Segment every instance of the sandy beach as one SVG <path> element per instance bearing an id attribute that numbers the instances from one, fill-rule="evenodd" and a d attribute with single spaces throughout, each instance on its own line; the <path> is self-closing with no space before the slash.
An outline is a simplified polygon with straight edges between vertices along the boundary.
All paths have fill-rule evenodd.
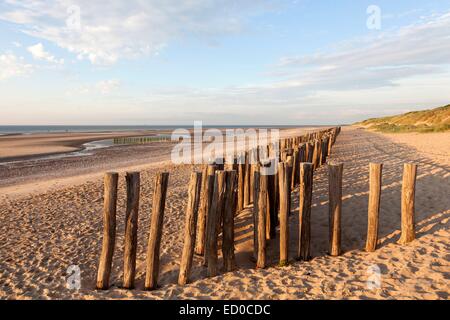
<path id="1" fill-rule="evenodd" d="M 343 255 L 336 257 L 328 257 L 328 182 L 326 165 L 315 172 L 312 213 L 312 260 L 308 262 L 291 261 L 287 267 L 278 267 L 278 240 L 269 241 L 268 248 L 269 268 L 256 270 L 251 259 L 252 248 L 251 209 L 243 210 L 235 220 L 237 270 L 208 279 L 199 257 L 194 258 L 191 283 L 183 287 L 176 284 L 181 254 L 188 181 L 192 165 L 172 165 L 169 158 L 172 145 L 168 143 L 114 147 L 96 151 L 95 156 L 49 160 L 32 163 L 0 166 L 0 299 L 271 299 L 448 299 L 450 292 L 450 189 L 450 133 L 444 133 L 387 135 L 350 127 L 344 127 L 334 146 L 330 160 L 344 163 L 342 230 Z M 120 173 L 117 225 L 117 244 L 114 256 L 110 291 L 94 291 L 99 254 L 101 247 L 102 222 L 103 172 L 117 169 Z M 125 200 L 124 171 L 141 170 L 141 197 L 139 219 L 136 290 L 121 290 Z M 160 289 L 144 292 L 145 262 L 154 175 L 167 170 L 170 174 L 161 249 Z M 397 244 L 400 233 L 400 201 L 402 170 L 405 162 L 413 162 L 419 165 L 416 194 L 416 240 L 405 246 Z M 367 224 L 368 162 L 384 162 L 382 196 L 381 200 L 379 249 L 371 254 L 364 251 Z M 298 190 L 294 190 L 292 197 L 292 213 L 290 217 L 290 257 L 296 252 L 298 216 Z M 81 269 L 81 290 L 67 288 L 68 268 L 75 265 Z M 381 288 L 371 289 L 366 284 L 374 265 L 381 271 Z M 87 139 L 82 134 L 73 140 Z"/>
<path id="2" fill-rule="evenodd" d="M 35 158 L 39 156 L 67 153 L 82 150 L 85 143 L 100 140 L 110 139 L 122 137 L 134 137 L 152 135 L 159 133 L 164 133 L 164 131 L 148 130 L 142 130 L 140 131 L 92 132 L 68 133 L 46 133 L 24 134 L 15 134 L 0 136 L 0 160 L 4 161 L 21 160 L 19 159 Z"/>

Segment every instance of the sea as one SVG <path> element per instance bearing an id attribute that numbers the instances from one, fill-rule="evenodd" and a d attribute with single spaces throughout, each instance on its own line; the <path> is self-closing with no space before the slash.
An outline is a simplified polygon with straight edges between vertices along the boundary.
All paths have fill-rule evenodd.
<path id="1" fill-rule="evenodd" d="M 13 134 L 53 133 L 88 132 L 132 131 L 147 130 L 174 130 L 179 128 L 186 129 L 192 129 L 194 125 L 135 125 L 131 126 L 119 125 L 76 125 L 72 126 L 60 125 L 27 125 L 23 126 L 19 125 L 8 125 L 4 126 L 0 126 L 0 135 Z M 216 128 L 220 129 L 227 128 L 288 128 L 309 127 L 312 125 L 233 125 L 203 125 L 203 128 Z"/>

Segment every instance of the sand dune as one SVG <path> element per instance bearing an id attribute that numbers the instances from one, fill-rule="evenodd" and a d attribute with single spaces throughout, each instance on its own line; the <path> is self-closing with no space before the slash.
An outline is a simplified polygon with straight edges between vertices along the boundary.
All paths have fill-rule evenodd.
<path id="1" fill-rule="evenodd" d="M 426 135 L 426 146 L 413 136 L 398 138 L 348 127 L 344 128 L 334 147 L 332 160 L 344 162 L 343 219 L 343 256 L 331 257 L 327 255 L 328 234 L 327 177 L 326 167 L 321 168 L 315 173 L 312 215 L 312 260 L 308 262 L 293 262 L 287 267 L 277 267 L 278 240 L 269 242 L 268 255 L 271 267 L 263 270 L 255 270 L 250 258 L 252 231 L 248 223 L 250 216 L 249 210 L 241 212 L 236 221 L 237 242 L 236 255 L 239 269 L 207 280 L 199 257 L 194 258 L 192 283 L 182 287 L 176 284 L 181 252 L 188 179 L 191 166 L 183 165 L 176 166 L 163 162 L 142 168 L 136 290 L 120 290 L 123 248 L 125 193 L 123 172 L 119 188 L 117 247 L 114 255 L 111 290 L 101 292 L 93 289 L 101 243 L 102 181 L 100 176 L 91 175 L 89 181 L 63 185 L 57 190 L 35 190 L 23 189 L 12 197 L 6 197 L 11 189 L 0 188 L 0 298 L 16 299 L 57 298 L 96 299 L 296 299 L 448 299 L 450 291 L 450 246 L 449 148 L 444 149 L 442 139 L 448 142 L 450 135 L 446 134 L 435 140 L 433 134 Z M 161 170 L 168 170 L 170 175 L 161 253 L 160 288 L 151 292 L 143 291 L 145 257 L 154 174 Z M 405 162 L 419 163 L 416 198 L 417 239 L 405 247 L 398 245 L 400 221 L 400 199 L 402 167 Z M 380 248 L 374 253 L 364 253 L 367 218 L 368 162 L 384 162 L 380 219 Z M 80 266 L 82 282 L 80 291 L 67 288 L 67 268 L 72 265 Z M 297 221 L 298 193 L 295 189 L 290 220 L 292 258 L 295 251 Z M 366 283 L 371 274 L 367 270 L 376 266 L 381 270 L 381 288 L 370 289 Z"/>

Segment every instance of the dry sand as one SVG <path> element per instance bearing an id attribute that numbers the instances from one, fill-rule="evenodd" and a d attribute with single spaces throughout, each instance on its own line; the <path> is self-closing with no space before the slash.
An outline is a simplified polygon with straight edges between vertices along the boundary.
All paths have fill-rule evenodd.
<path id="1" fill-rule="evenodd" d="M 442 139 L 448 142 L 450 134 L 440 135 L 438 140 L 431 134 L 420 136 L 427 141 L 426 148 L 415 136 L 398 138 L 345 127 L 334 146 L 332 160 L 344 162 L 342 241 L 344 254 L 339 257 L 327 257 L 328 219 L 326 166 L 321 168 L 315 173 L 312 218 L 312 254 L 314 258 L 309 262 L 292 262 L 288 267 L 277 267 L 277 240 L 269 242 L 270 268 L 255 271 L 250 260 L 252 233 L 248 223 L 250 218 L 249 210 L 242 212 L 236 219 L 237 242 L 236 251 L 238 270 L 207 279 L 199 257 L 194 258 L 192 283 L 182 287 L 176 284 L 181 251 L 188 178 L 191 167 L 186 165 L 175 166 L 163 161 L 142 167 L 142 182 L 138 245 L 137 290 L 120 290 L 123 248 L 125 194 L 123 172 L 119 189 L 117 247 L 114 255 L 111 290 L 102 292 L 93 290 L 101 242 L 102 218 L 102 175 L 91 173 L 83 177 L 69 177 L 56 189 L 31 189 L 19 184 L 0 188 L 0 298 L 19 299 L 54 298 L 111 299 L 180 299 L 184 298 L 207 299 L 402 299 L 448 299 L 450 291 L 450 234 L 449 230 L 450 206 L 450 175 L 448 163 L 450 148 L 444 149 Z M 150 292 L 143 291 L 146 241 L 148 235 L 153 177 L 160 170 L 170 171 L 170 183 L 167 201 L 161 252 L 160 289 Z M 399 238 L 401 176 L 403 162 L 419 163 L 416 197 L 417 240 L 403 247 L 396 243 Z M 380 223 L 380 248 L 374 253 L 364 253 L 367 218 L 368 162 L 384 162 Z M 81 271 L 82 285 L 80 290 L 68 289 L 67 284 L 67 267 L 77 264 Z M 291 254 L 295 252 L 297 220 L 298 192 L 294 192 L 291 219 Z M 381 270 L 381 288 L 370 289 L 366 282 L 371 275 L 366 271 L 376 265 Z"/>

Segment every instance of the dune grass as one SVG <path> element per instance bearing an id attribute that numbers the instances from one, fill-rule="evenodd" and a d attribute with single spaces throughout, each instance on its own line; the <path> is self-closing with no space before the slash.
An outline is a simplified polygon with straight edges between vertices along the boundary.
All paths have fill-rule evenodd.
<path id="1" fill-rule="evenodd" d="M 443 132 L 450 131 L 450 105 L 445 106 L 429 110 L 410 112 L 401 115 L 386 117 L 369 119 L 355 124 L 370 129 L 381 132 L 390 133 L 395 133 L 418 132 L 422 133 L 439 132 Z"/>

